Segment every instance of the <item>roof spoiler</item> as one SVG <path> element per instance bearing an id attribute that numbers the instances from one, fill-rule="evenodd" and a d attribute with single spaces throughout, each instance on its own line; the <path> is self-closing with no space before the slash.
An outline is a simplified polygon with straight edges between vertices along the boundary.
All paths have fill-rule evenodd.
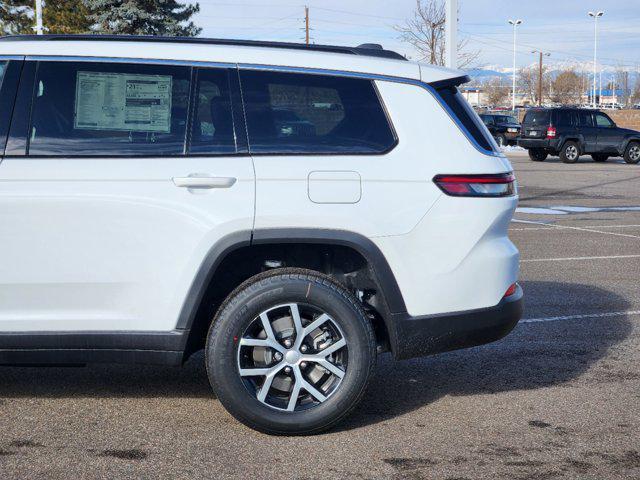
<path id="1" fill-rule="evenodd" d="M 462 84 L 470 82 L 470 77 L 467 75 L 458 76 L 446 79 L 432 82 L 429 83 L 430 86 L 437 90 L 447 88 L 457 87 Z"/>

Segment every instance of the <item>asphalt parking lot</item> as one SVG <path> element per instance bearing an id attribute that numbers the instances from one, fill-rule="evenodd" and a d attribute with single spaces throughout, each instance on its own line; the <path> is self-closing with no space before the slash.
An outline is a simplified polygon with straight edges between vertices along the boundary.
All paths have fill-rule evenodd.
<path id="1" fill-rule="evenodd" d="M 85 368 L 0 368 L 0 478 L 275 478 L 548 479 L 562 478 L 605 479 L 640 478 L 640 165 L 626 165 L 620 158 L 598 165 L 585 156 L 578 164 L 566 165 L 552 157 L 543 163 L 530 162 L 524 153 L 509 153 L 520 183 L 521 204 L 510 232 L 522 255 L 521 280 L 526 296 L 525 320 L 506 338 L 492 345 L 396 363 L 387 354 L 379 359 L 379 368 L 365 401 L 345 425 L 322 436 L 299 438 L 268 437 L 245 428 L 230 417 L 211 394 L 200 355 L 181 368 L 114 366 L 93 366 Z"/>

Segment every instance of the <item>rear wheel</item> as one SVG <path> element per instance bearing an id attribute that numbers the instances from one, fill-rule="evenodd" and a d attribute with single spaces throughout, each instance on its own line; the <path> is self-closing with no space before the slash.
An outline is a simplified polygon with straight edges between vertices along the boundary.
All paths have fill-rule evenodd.
<path id="1" fill-rule="evenodd" d="M 546 151 L 542 149 L 534 148 L 536 149 L 529 149 L 528 152 L 529 156 L 532 161 L 544 161 L 547 157 L 548 155 Z"/>
<path id="2" fill-rule="evenodd" d="M 626 163 L 633 164 L 637 164 L 640 160 L 640 142 L 631 142 L 627 147 L 624 154 L 624 159 Z"/>
<path id="3" fill-rule="evenodd" d="M 362 397 L 372 374 L 376 358 L 376 342 L 372 327 L 361 306 L 351 293 L 324 275 L 302 269 L 279 269 L 254 277 L 234 291 L 216 315 L 207 340 L 206 361 L 210 382 L 219 400 L 235 418 L 252 428 L 271 434 L 313 434 L 331 428 L 344 418 L 357 404 Z"/>
<path id="4" fill-rule="evenodd" d="M 608 155 L 604 154 L 593 154 L 591 155 L 594 161 L 599 162 L 606 162 L 609 157 Z"/>
<path id="5" fill-rule="evenodd" d="M 560 152 L 560 159 L 565 163 L 574 163 L 578 160 L 580 155 L 579 144 L 574 141 L 567 141 L 563 146 Z"/>

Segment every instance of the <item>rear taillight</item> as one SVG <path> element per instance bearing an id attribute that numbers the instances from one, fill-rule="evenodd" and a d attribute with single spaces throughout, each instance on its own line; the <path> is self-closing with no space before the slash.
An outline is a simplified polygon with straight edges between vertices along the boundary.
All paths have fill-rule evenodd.
<path id="1" fill-rule="evenodd" d="M 515 195 L 516 191 L 515 182 L 515 177 L 512 172 L 502 174 L 487 174 L 455 175 L 438 175 L 434 177 L 433 181 L 444 193 L 451 196 L 466 197 L 503 197 Z"/>
<path id="2" fill-rule="evenodd" d="M 517 289 L 517 283 L 513 283 L 513 284 L 509 286 L 509 287 L 506 291 L 503 297 L 504 298 L 508 297 L 516 293 Z"/>
<path id="3" fill-rule="evenodd" d="M 555 138 L 556 136 L 556 128 L 553 126 L 549 126 L 546 133 L 546 137 L 549 138 Z"/>

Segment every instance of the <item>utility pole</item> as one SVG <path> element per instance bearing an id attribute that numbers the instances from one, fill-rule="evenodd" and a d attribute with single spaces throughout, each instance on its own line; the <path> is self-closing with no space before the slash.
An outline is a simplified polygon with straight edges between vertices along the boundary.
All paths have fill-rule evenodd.
<path id="1" fill-rule="evenodd" d="M 538 84 L 538 106 L 541 106 L 542 102 L 542 95 L 543 87 L 542 89 L 543 75 L 543 56 L 550 56 L 550 53 L 543 52 L 538 50 L 535 50 L 530 53 L 539 53 L 539 61 Z"/>
<path id="2" fill-rule="evenodd" d="M 512 95 L 512 111 L 515 112 L 515 106 L 516 84 L 516 27 L 524 22 L 520 19 L 515 20 L 509 19 L 507 22 L 513 26 L 513 73 L 512 77 L 513 82 Z"/>
<path id="3" fill-rule="evenodd" d="M 310 34 L 309 29 L 310 31 L 309 24 L 309 10 L 308 6 L 305 6 L 305 42 L 307 46 L 310 44 Z"/>
<path id="4" fill-rule="evenodd" d="M 446 0 L 445 35 L 445 66 L 453 69 L 457 68 L 457 0 Z"/>
<path id="5" fill-rule="evenodd" d="M 43 30 L 44 30 L 43 26 L 42 13 L 42 0 L 35 0 L 35 13 L 36 25 L 35 30 L 37 35 L 43 35 Z"/>

